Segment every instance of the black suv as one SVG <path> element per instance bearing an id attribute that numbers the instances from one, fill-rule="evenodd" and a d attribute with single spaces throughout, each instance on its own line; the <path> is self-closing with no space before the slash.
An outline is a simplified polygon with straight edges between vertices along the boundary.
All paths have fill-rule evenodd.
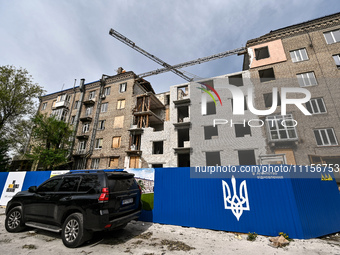
<path id="1" fill-rule="evenodd" d="M 23 230 L 27 226 L 55 232 L 62 232 L 62 240 L 65 246 L 72 248 L 79 246 L 87 240 L 91 239 L 93 232 L 97 231 L 119 229 L 125 227 L 128 222 L 139 217 L 142 208 L 141 197 L 141 189 L 134 178 L 134 175 L 125 171 L 114 171 L 110 172 L 102 171 L 78 171 L 56 176 L 44 182 L 39 187 L 33 186 L 26 191 L 18 192 L 8 203 L 6 209 L 6 214 L 5 227 L 8 232 L 18 232 Z"/>

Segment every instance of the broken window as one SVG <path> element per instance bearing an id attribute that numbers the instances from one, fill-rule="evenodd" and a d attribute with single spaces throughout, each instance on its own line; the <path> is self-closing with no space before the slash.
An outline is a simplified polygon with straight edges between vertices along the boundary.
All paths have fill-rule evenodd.
<path id="1" fill-rule="evenodd" d="M 238 87 L 243 86 L 243 83 L 242 74 L 238 74 L 238 75 L 229 76 L 228 78 L 229 80 L 229 84 L 234 85 Z"/>
<path id="2" fill-rule="evenodd" d="M 121 145 L 121 136 L 115 136 L 114 138 L 113 136 L 112 144 L 112 148 L 119 148 Z"/>
<path id="3" fill-rule="evenodd" d="M 118 168 L 119 162 L 119 157 L 113 157 L 111 158 L 110 159 L 109 164 L 109 168 Z"/>
<path id="4" fill-rule="evenodd" d="M 91 91 L 89 94 L 89 100 L 93 99 L 94 101 L 95 96 L 95 92 L 97 91 L 93 90 L 95 91 Z"/>
<path id="5" fill-rule="evenodd" d="M 188 97 L 188 86 L 184 86 L 182 87 L 178 87 L 177 90 L 177 100 L 179 100 L 184 99 L 187 95 Z"/>
<path id="6" fill-rule="evenodd" d="M 216 114 L 216 107 L 215 102 L 211 101 L 213 102 L 207 102 L 207 111 L 206 115 L 211 115 Z"/>
<path id="7" fill-rule="evenodd" d="M 138 134 L 132 134 L 130 139 L 131 139 L 130 151 L 131 150 L 140 150 L 140 146 L 141 136 L 140 134 L 136 135 Z"/>
<path id="8" fill-rule="evenodd" d="M 98 124 L 98 130 L 104 130 L 105 128 L 105 120 L 100 120 Z"/>
<path id="9" fill-rule="evenodd" d="M 273 68 L 269 68 L 269 69 L 260 70 L 259 72 L 260 82 L 265 82 L 273 80 L 275 80 L 275 77 Z"/>
<path id="10" fill-rule="evenodd" d="M 256 162 L 254 150 L 240 150 L 239 152 L 238 150 L 239 164 L 240 165 L 256 165 Z"/>
<path id="11" fill-rule="evenodd" d="M 166 95 L 165 100 L 165 105 L 169 105 L 170 103 L 170 95 Z"/>
<path id="12" fill-rule="evenodd" d="M 89 132 L 90 123 L 89 125 L 89 123 L 85 123 L 84 125 L 83 123 L 82 132 L 85 133 Z"/>
<path id="13" fill-rule="evenodd" d="M 183 129 L 178 129 L 177 134 L 178 132 L 178 147 L 183 147 L 187 147 L 183 145 L 185 145 L 185 142 L 189 141 L 189 128 L 185 128 Z"/>
<path id="14" fill-rule="evenodd" d="M 213 152 L 208 152 L 204 153 L 206 154 L 206 166 L 219 166 L 221 165 L 220 152 L 221 151 L 215 151 Z"/>
<path id="15" fill-rule="evenodd" d="M 255 49 L 255 54 L 256 60 L 258 60 L 268 58 L 270 57 L 269 53 L 268 46 L 264 46 L 266 47 L 263 47 Z"/>
<path id="16" fill-rule="evenodd" d="M 163 168 L 163 164 L 152 164 L 152 168 Z"/>
<path id="17" fill-rule="evenodd" d="M 273 102 L 272 98 L 273 100 L 273 94 L 271 93 L 265 93 L 267 94 L 263 94 L 264 99 L 265 107 L 270 108 L 268 107 L 272 107 Z M 279 91 L 277 94 L 277 106 L 280 106 L 281 105 L 281 101 Z"/>
<path id="18" fill-rule="evenodd" d="M 244 100 L 244 110 L 248 110 L 247 103 L 247 98 L 245 95 Z M 231 98 L 231 108 L 233 112 L 233 98 Z"/>
<path id="19" fill-rule="evenodd" d="M 251 137 L 251 130 L 249 124 L 248 126 L 248 122 L 243 123 L 245 124 L 237 124 L 233 125 L 235 126 L 235 133 L 236 137 L 244 137 L 246 135 L 250 135 Z"/>
<path id="20" fill-rule="evenodd" d="M 190 154 L 186 153 L 184 154 L 178 154 L 178 167 L 190 167 Z"/>
<path id="21" fill-rule="evenodd" d="M 189 117 L 189 106 L 182 106 L 177 108 L 178 114 L 178 121 L 179 123 L 184 122 L 185 122 L 184 119 L 185 118 Z"/>
<path id="22" fill-rule="evenodd" d="M 101 149 L 103 145 L 103 138 L 98 138 L 97 140 L 96 138 L 95 145 L 96 150 L 97 149 Z"/>
<path id="23" fill-rule="evenodd" d="M 209 140 L 212 139 L 213 136 L 217 137 L 218 135 L 218 131 L 217 126 L 213 127 L 215 126 L 204 126 L 204 134 L 205 140 Z"/>
<path id="24" fill-rule="evenodd" d="M 163 141 L 156 141 L 158 142 L 153 142 L 153 154 L 163 154 Z"/>

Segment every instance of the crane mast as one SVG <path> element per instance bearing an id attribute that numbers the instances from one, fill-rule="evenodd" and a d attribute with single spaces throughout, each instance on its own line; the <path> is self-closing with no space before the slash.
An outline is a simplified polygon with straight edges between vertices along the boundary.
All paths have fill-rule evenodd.
<path id="1" fill-rule="evenodd" d="M 139 47 L 132 41 L 115 30 L 111 28 L 109 34 L 118 40 L 122 42 L 130 47 L 140 53 L 159 64 L 164 67 L 163 68 L 143 73 L 137 76 L 141 78 L 162 73 L 170 71 L 176 74 L 184 79 L 190 82 L 194 79 L 189 77 L 182 72 L 177 69 L 195 65 L 226 57 L 237 54 L 241 54 L 245 52 L 246 48 L 244 47 L 239 48 L 223 52 L 205 57 L 200 58 L 175 65 L 171 65 L 167 63 Z"/>

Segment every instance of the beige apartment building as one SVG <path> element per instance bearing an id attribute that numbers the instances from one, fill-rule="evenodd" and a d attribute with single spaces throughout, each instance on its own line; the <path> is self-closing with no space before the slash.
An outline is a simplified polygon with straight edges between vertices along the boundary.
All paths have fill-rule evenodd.
<path id="1" fill-rule="evenodd" d="M 74 134 L 70 150 L 72 165 L 70 168 L 75 169 L 134 168 L 145 166 L 141 157 L 140 144 L 140 133 L 144 127 L 152 127 L 161 128 L 163 122 L 163 118 L 157 115 L 161 112 L 158 110 L 166 107 L 154 96 L 154 91 L 149 82 L 136 76 L 133 72 L 125 72 L 121 67 L 117 75 L 109 76 L 103 75 L 101 79 L 97 81 L 85 84 L 84 78 L 82 79 L 80 85 L 77 87 L 48 95 L 42 97 L 39 110 L 42 114 L 53 115 L 73 126 Z"/>
<path id="2" fill-rule="evenodd" d="M 311 100 L 304 105 L 312 115 L 310 116 L 303 114 L 296 106 L 288 105 L 286 117 L 281 115 L 281 102 L 279 98 L 277 110 L 271 116 L 262 116 L 262 120 L 267 120 L 263 133 L 266 140 L 268 154 L 285 154 L 287 163 L 306 165 L 314 163 L 335 164 L 340 164 L 340 149 L 339 144 L 340 130 L 340 20 L 340 13 L 327 16 L 276 30 L 254 39 L 249 40 L 246 45 L 247 49 L 244 59 L 243 70 L 249 70 L 255 89 L 255 101 L 256 109 L 269 109 L 272 105 L 272 99 L 273 87 L 278 88 L 278 99 L 282 93 L 282 87 L 304 88 L 311 92 Z M 285 119 L 289 122 L 292 118 L 298 122 L 297 127 L 284 127 L 279 123 Z M 286 98 L 300 98 L 304 95 L 291 93 Z"/>

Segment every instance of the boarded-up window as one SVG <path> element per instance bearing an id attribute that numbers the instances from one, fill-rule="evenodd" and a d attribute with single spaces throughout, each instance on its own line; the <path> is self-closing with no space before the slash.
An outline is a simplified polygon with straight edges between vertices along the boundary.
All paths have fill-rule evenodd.
<path id="1" fill-rule="evenodd" d="M 118 116 L 116 118 L 115 116 L 114 122 L 114 126 L 112 127 L 117 128 L 123 128 L 124 120 L 124 116 Z"/>
<path id="2" fill-rule="evenodd" d="M 121 99 L 123 100 L 118 100 L 117 103 L 117 109 L 124 109 L 125 107 L 125 99 Z"/>
<path id="3" fill-rule="evenodd" d="M 112 148 L 119 148 L 121 144 L 121 137 L 119 136 L 115 136 L 117 137 L 113 137 Z"/>
<path id="4" fill-rule="evenodd" d="M 166 108 L 166 119 L 164 120 L 169 121 L 170 119 L 170 109 L 168 108 Z"/>
<path id="5" fill-rule="evenodd" d="M 132 168 L 139 168 L 139 163 L 140 157 L 138 156 L 130 156 L 130 163 L 129 167 Z"/>
<path id="6" fill-rule="evenodd" d="M 119 162 L 119 157 L 113 157 L 115 158 L 110 158 L 109 167 L 110 168 L 118 168 Z"/>

